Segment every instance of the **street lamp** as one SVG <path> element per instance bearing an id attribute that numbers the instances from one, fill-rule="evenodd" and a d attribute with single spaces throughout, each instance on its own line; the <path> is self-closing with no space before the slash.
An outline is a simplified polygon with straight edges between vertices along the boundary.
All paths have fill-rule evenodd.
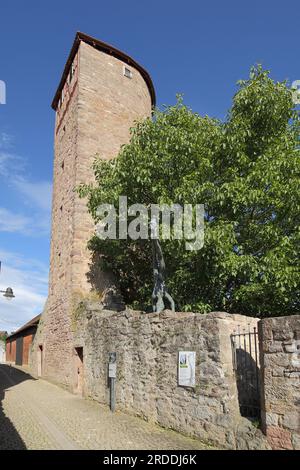
<path id="1" fill-rule="evenodd" d="M 8 287 L 5 291 L 1 290 L 0 289 L 0 293 L 3 293 L 3 296 L 8 300 L 12 300 L 15 296 L 13 292 L 13 289 L 10 287 Z M 1 273 L 1 269 L 2 263 L 0 260 L 0 271 Z"/>
<path id="2" fill-rule="evenodd" d="M 13 289 L 10 287 L 8 287 L 5 291 L 1 290 L 0 289 L 0 293 L 3 293 L 3 296 L 8 300 L 13 300 L 11 299 L 15 297 L 15 296 L 13 292 Z"/>

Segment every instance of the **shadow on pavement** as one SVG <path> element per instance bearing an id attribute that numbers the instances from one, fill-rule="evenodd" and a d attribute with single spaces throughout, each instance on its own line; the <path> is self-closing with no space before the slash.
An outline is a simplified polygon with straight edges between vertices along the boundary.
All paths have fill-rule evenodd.
<path id="1" fill-rule="evenodd" d="M 13 388 L 16 385 L 26 380 L 36 380 L 31 375 L 6 364 L 0 364 L 0 450 L 25 450 L 26 446 L 10 419 L 4 414 L 3 403 L 6 393 L 9 393 L 9 389 Z"/>

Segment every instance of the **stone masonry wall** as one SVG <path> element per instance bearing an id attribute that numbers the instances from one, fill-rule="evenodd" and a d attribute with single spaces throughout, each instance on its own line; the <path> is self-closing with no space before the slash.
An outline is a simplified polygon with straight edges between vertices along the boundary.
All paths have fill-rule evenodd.
<path id="1" fill-rule="evenodd" d="M 122 312 L 103 311 L 98 303 L 87 303 L 82 309 L 74 336 L 74 345 L 83 348 L 84 378 L 84 395 L 105 404 L 109 405 L 109 393 L 107 372 L 109 352 L 117 352 L 116 407 L 121 410 L 138 415 L 167 427 L 192 435 L 226 448 L 248 448 L 265 447 L 263 435 L 246 420 L 240 417 L 235 376 L 232 365 L 232 355 L 230 335 L 238 324 L 246 326 L 250 323 L 252 327 L 257 325 L 257 319 L 217 312 L 205 315 L 190 313 L 173 313 L 169 311 L 148 314 L 129 310 Z M 196 388 L 187 388 L 178 386 L 177 377 L 177 366 L 178 354 L 180 350 L 196 351 Z"/>
<path id="2" fill-rule="evenodd" d="M 300 449 L 300 315 L 271 318 L 265 319 L 259 322 L 259 330 L 261 349 L 262 387 L 262 395 L 263 399 L 262 408 L 262 417 L 263 429 L 267 436 L 269 442 L 274 449 Z"/>

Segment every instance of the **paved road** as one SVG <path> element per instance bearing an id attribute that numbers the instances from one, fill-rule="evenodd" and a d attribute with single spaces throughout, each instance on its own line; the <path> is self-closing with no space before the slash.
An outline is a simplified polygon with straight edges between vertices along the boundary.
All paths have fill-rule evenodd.
<path id="1" fill-rule="evenodd" d="M 0 450 L 7 449 L 139 449 L 150 449 L 157 450 L 174 449 L 191 450 L 208 448 L 199 441 L 185 437 L 173 431 L 166 430 L 146 422 L 141 419 L 118 412 L 112 414 L 107 408 L 89 400 L 85 400 L 43 380 L 36 380 L 22 370 L 0 363 Z"/>

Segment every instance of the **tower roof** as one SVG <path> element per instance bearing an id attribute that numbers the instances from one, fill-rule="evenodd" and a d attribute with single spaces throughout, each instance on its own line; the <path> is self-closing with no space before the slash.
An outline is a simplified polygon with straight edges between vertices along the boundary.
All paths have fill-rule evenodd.
<path id="1" fill-rule="evenodd" d="M 152 106 L 155 106 L 156 99 L 155 94 L 155 90 L 150 76 L 146 70 L 133 59 L 129 56 L 123 52 L 110 45 L 92 37 L 85 34 L 86 33 L 78 32 L 77 31 L 74 42 L 65 66 L 59 85 L 51 105 L 54 110 L 56 110 L 62 89 L 64 85 L 66 79 L 69 72 L 70 67 L 76 54 L 81 41 L 82 41 L 101 51 L 111 55 L 119 59 L 138 70 L 144 79 L 148 87 L 152 102 Z"/>

